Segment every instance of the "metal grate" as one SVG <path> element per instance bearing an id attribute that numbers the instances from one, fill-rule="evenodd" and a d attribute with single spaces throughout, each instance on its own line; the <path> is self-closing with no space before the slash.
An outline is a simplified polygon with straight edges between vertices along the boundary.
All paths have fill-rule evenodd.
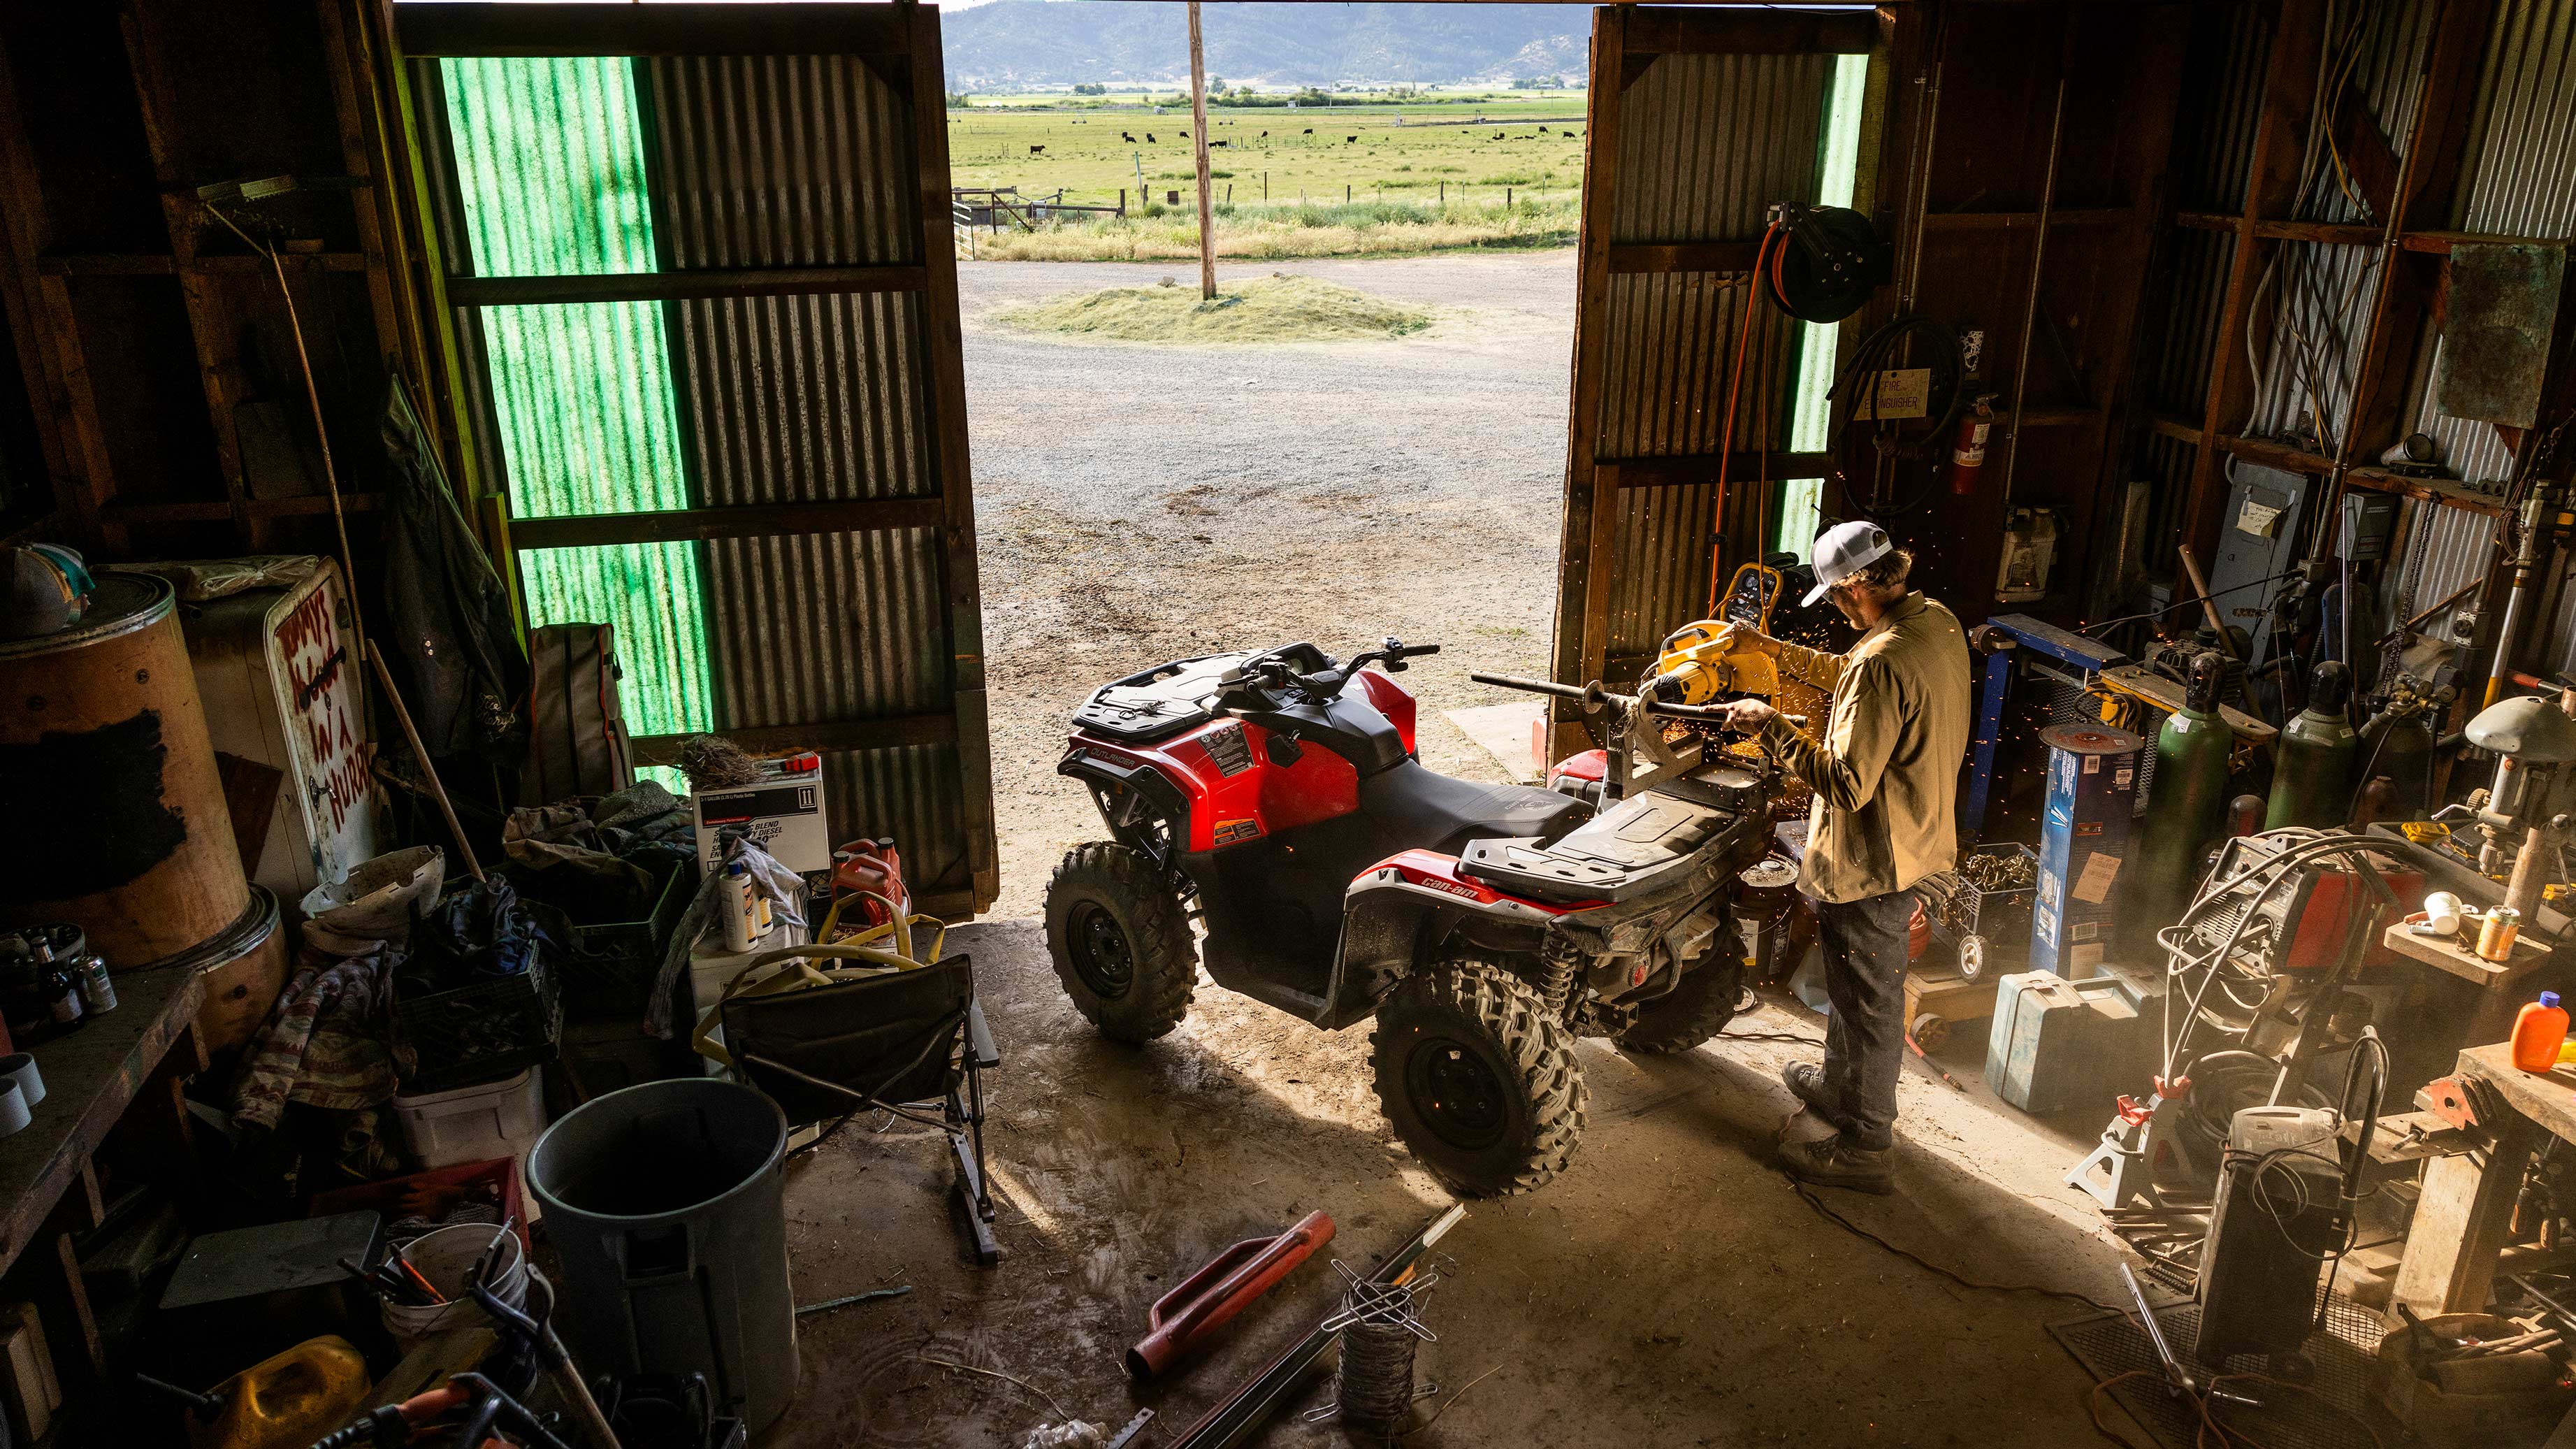
<path id="1" fill-rule="evenodd" d="M 2385 1449 L 2422 1444 L 2379 1405 L 2369 1388 L 2368 1369 L 2384 1330 L 2378 1315 L 2338 1294 L 2329 1299 L 2326 1324 L 2307 1339 L 2302 1351 L 2315 1370 L 2306 1392 L 2263 1384 L 2241 1385 L 2267 1401 L 2260 1407 L 2220 1404 L 2216 1417 L 2244 1440 L 2277 1449 L 2346 1449 L 2366 1439 L 2355 1417 L 2368 1425 Z M 2191 1403 L 2168 1396 L 2158 1360 L 2144 1331 L 2129 1314 L 2100 1314 L 2052 1326 L 2049 1331 L 2100 1383 L 2136 1373 L 2105 1391 L 2160 1444 L 2175 1449 L 2194 1449 L 2204 1426 Z M 2156 1318 L 2169 1344 L 2182 1354 L 2197 1337 L 2201 1308 L 2195 1301 L 2157 1309 Z M 2265 1371 L 2259 1357 L 2238 1355 L 2220 1368 L 2242 1373 Z"/>

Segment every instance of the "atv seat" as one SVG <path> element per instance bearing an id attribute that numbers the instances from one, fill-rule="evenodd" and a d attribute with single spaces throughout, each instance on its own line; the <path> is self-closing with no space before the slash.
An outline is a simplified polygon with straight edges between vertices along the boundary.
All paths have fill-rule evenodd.
<path id="1" fill-rule="evenodd" d="M 1555 839 L 1591 816 L 1591 806 L 1562 792 L 1515 784 L 1484 784 L 1448 777 L 1409 760 L 1360 781 L 1360 807 L 1395 838 L 1444 854 L 1458 855 L 1470 841 L 1494 837 Z"/>

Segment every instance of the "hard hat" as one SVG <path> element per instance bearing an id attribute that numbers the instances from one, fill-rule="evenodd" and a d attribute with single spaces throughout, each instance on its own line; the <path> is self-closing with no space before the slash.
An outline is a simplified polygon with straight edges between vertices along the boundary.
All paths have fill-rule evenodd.
<path id="1" fill-rule="evenodd" d="M 1863 519 L 1837 525 L 1817 537 L 1813 546 L 1812 565 L 1817 584 L 1804 596 L 1803 605 L 1811 607 L 1821 601 L 1832 587 L 1888 554 L 1894 546 L 1883 528 Z"/>

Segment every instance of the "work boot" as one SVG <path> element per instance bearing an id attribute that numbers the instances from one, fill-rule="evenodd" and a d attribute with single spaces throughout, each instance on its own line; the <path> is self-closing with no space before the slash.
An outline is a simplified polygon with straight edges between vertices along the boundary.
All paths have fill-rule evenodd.
<path id="1" fill-rule="evenodd" d="M 1826 1082 L 1821 1067 L 1815 1063 L 1800 1062 L 1787 1065 L 1781 1073 L 1784 1084 L 1812 1115 L 1840 1124 L 1835 1095 Z"/>
<path id="2" fill-rule="evenodd" d="M 1849 1188 L 1885 1196 L 1894 1190 L 1893 1147 L 1873 1150 L 1860 1147 L 1845 1136 L 1839 1136 L 1810 1142 L 1784 1141 L 1780 1147 L 1780 1161 L 1794 1178 L 1811 1184 Z"/>

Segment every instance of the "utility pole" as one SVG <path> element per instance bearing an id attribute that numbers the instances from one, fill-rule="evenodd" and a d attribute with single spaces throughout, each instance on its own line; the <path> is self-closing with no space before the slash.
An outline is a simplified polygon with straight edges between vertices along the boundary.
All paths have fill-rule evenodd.
<path id="1" fill-rule="evenodd" d="M 1188 16 L 1193 88 L 1194 139 L 1196 156 L 1203 301 L 1213 301 L 1217 295 L 1215 278 L 1211 172 L 1207 129 L 1206 77 L 1203 50 L 1200 0 L 1188 0 Z"/>

